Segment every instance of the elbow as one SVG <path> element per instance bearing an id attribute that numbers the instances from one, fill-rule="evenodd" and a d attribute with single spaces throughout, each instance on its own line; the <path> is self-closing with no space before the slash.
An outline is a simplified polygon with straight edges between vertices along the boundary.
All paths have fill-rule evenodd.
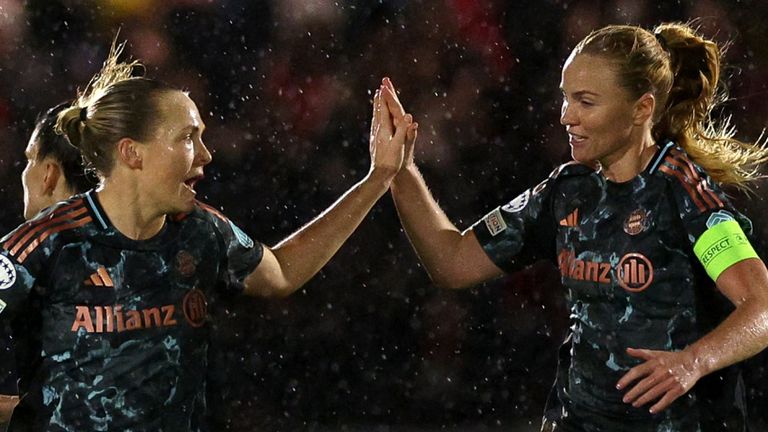
<path id="1" fill-rule="evenodd" d="M 295 286 L 286 280 L 277 281 L 273 281 L 261 279 L 257 281 L 252 281 L 246 280 L 244 293 L 249 296 L 265 298 L 266 299 L 281 299 L 287 297 L 298 289 L 301 286 Z"/>
<path id="2" fill-rule="evenodd" d="M 291 287 L 287 286 L 283 287 L 279 287 L 273 286 L 261 292 L 260 296 L 267 299 L 282 299 L 287 297 L 295 291 L 295 289 Z"/>

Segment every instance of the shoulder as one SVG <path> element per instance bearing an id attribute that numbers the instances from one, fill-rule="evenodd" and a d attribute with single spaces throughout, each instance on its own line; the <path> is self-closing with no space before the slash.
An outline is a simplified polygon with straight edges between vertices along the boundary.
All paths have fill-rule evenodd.
<path id="1" fill-rule="evenodd" d="M 594 168 L 576 161 L 570 161 L 555 168 L 549 175 L 549 179 L 558 179 L 572 177 L 589 176 L 595 172 Z"/>
<path id="2" fill-rule="evenodd" d="M 247 245 L 253 245 L 253 241 L 244 232 L 219 210 L 214 207 L 200 201 L 196 201 L 194 209 L 190 212 L 174 215 L 173 220 L 178 222 L 188 220 L 198 220 L 212 228 L 215 233 L 227 243 L 230 237 L 233 237 L 242 244 Z"/>
<path id="3" fill-rule="evenodd" d="M 176 214 L 170 217 L 174 222 L 181 223 L 198 223 L 206 225 L 218 231 L 223 227 L 230 223 L 229 219 L 219 210 L 205 203 L 199 201 L 195 201 L 195 207 L 189 212 Z"/>
<path id="4" fill-rule="evenodd" d="M 570 161 L 557 167 L 551 172 L 547 178 L 531 190 L 534 195 L 545 190 L 551 191 L 565 187 L 569 190 L 576 188 L 577 189 L 584 185 L 586 179 L 591 182 L 594 177 L 592 175 L 596 172 L 594 168 L 576 161 Z"/>
<path id="5" fill-rule="evenodd" d="M 658 172 L 667 179 L 677 200 L 687 204 L 691 211 L 701 213 L 722 208 L 725 206 L 724 202 L 727 198 L 702 167 L 692 160 L 682 148 L 676 146 L 672 148 L 659 165 Z"/>
<path id="6" fill-rule="evenodd" d="M 1 247 L 11 256 L 21 264 L 31 255 L 42 251 L 49 255 L 53 249 L 52 244 L 58 241 L 64 233 L 80 229 L 93 223 L 92 215 L 89 211 L 83 196 L 79 195 L 46 209 L 8 234 L 0 240 Z M 44 245 L 49 247 L 40 247 Z"/>

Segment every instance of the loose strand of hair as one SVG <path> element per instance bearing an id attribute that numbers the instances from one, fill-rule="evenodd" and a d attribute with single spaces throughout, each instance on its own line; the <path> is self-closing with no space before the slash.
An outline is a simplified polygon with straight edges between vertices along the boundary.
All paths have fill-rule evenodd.
<path id="1" fill-rule="evenodd" d="M 76 101 L 73 105 L 82 108 L 86 108 L 90 106 L 100 98 L 107 90 L 111 86 L 116 83 L 132 78 L 134 69 L 143 66 L 138 60 L 134 60 L 121 63 L 118 60 L 124 49 L 127 42 L 118 43 L 118 32 L 113 39 L 107 59 L 104 62 L 100 71 L 95 75 L 92 78 L 83 90 L 78 89 Z"/>

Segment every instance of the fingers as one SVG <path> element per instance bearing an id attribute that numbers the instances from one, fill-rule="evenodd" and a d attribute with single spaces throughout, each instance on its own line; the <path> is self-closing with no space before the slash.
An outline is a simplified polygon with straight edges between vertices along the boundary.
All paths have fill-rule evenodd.
<path id="1" fill-rule="evenodd" d="M 660 412 L 665 409 L 673 402 L 682 395 L 685 393 L 677 389 L 673 389 L 672 391 L 668 392 L 654 405 L 649 409 L 650 413 L 655 414 Z"/>
<path id="2" fill-rule="evenodd" d="M 671 403 L 689 390 L 696 382 L 700 376 L 686 372 L 685 366 L 686 360 L 686 352 L 670 352 L 628 348 L 626 354 L 645 360 L 643 363 L 629 370 L 617 383 L 616 388 L 620 390 L 640 379 L 623 397 L 623 402 L 631 403 L 636 409 L 654 401 L 658 401 L 648 410 L 654 414 L 666 409 Z"/>
<path id="3" fill-rule="evenodd" d="M 382 81 L 384 90 L 384 98 L 390 112 L 396 125 L 402 120 L 406 113 L 398 97 L 393 84 L 390 79 L 385 77 Z"/>
<path id="4" fill-rule="evenodd" d="M 653 372 L 653 365 L 649 364 L 648 362 L 656 357 L 656 352 L 651 350 L 627 348 L 626 353 L 633 357 L 645 360 L 645 362 L 631 369 L 618 381 L 616 388 L 620 391 L 639 378 L 649 375 Z"/>
<path id="5" fill-rule="evenodd" d="M 663 395 L 665 395 L 675 388 L 676 384 L 676 379 L 670 376 L 665 380 L 648 389 L 649 390 L 640 396 L 637 400 L 632 403 L 633 406 L 637 408 L 650 402 L 659 399 Z"/>
<path id="6" fill-rule="evenodd" d="M 633 357 L 638 358 L 645 360 L 649 360 L 655 357 L 652 350 L 641 349 L 629 348 L 626 349 L 627 354 Z"/>
<path id="7" fill-rule="evenodd" d="M 412 117 L 409 113 L 404 116 L 404 121 L 397 127 L 394 135 L 392 141 L 397 144 L 404 146 L 406 141 L 406 135 L 409 128 L 410 128 L 413 121 Z"/>
<path id="8" fill-rule="evenodd" d="M 623 398 L 623 402 L 628 403 L 632 403 L 639 397 L 646 394 L 647 391 L 657 385 L 661 381 L 662 381 L 669 376 L 667 374 L 656 372 L 649 376 L 639 382 L 628 391 Z"/>
<path id="9" fill-rule="evenodd" d="M 382 130 L 386 135 L 385 138 L 390 138 L 393 133 L 393 129 L 394 129 L 390 110 L 388 104 L 381 100 L 380 104 L 380 117 L 379 119 L 381 124 Z M 385 94 L 390 91 L 386 87 L 382 86 L 379 88 L 380 94 Z M 386 96 L 382 98 L 380 95 L 380 99 L 386 99 Z"/>
<path id="10" fill-rule="evenodd" d="M 407 129 L 406 133 L 404 159 L 405 165 L 409 164 L 413 162 L 413 156 L 415 147 L 415 143 L 418 133 L 418 122 L 413 122 Z"/>
<path id="11" fill-rule="evenodd" d="M 625 388 L 634 381 L 650 374 L 652 370 L 652 365 L 651 367 L 648 363 L 644 363 L 629 370 L 618 382 L 616 386 L 617 390 L 621 390 Z"/>
<path id="12" fill-rule="evenodd" d="M 373 139 L 374 135 L 374 131 L 379 123 L 378 121 L 379 117 L 380 108 L 380 89 L 374 93 L 372 108 L 372 115 L 370 133 L 370 139 Z"/>

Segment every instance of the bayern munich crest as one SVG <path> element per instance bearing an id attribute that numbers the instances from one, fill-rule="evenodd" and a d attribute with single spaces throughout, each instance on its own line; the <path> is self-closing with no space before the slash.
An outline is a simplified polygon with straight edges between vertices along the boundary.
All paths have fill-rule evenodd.
<path id="1" fill-rule="evenodd" d="M 176 267 L 180 275 L 184 277 L 189 277 L 195 274 L 196 266 L 196 261 L 190 252 L 182 250 L 177 253 L 176 259 Z"/>
<path id="2" fill-rule="evenodd" d="M 650 212 L 641 208 L 639 208 L 630 213 L 625 221 L 623 227 L 625 232 L 630 235 L 637 235 L 645 231 L 650 226 L 649 220 Z"/>
<path id="3" fill-rule="evenodd" d="M 16 270 L 14 265 L 5 255 L 0 255 L 0 290 L 4 290 L 10 288 L 15 283 L 16 279 Z"/>

